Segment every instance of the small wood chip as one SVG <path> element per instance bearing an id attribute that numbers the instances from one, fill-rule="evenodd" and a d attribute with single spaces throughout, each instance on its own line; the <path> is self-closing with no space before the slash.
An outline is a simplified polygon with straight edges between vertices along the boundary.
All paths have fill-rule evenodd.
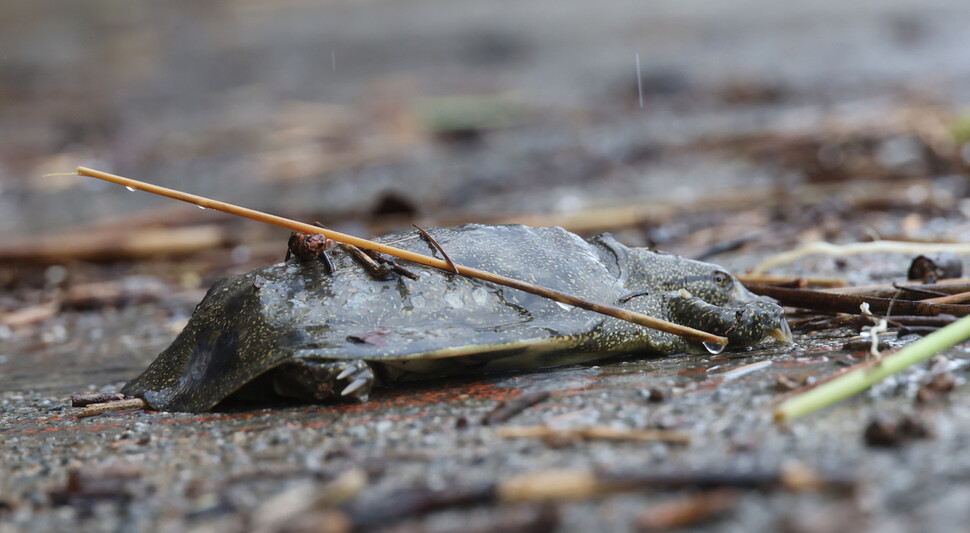
<path id="1" fill-rule="evenodd" d="M 75 417 L 80 418 L 90 417 L 109 412 L 133 410 L 143 410 L 148 409 L 148 405 L 142 398 L 131 398 L 90 405 L 78 413 Z"/>

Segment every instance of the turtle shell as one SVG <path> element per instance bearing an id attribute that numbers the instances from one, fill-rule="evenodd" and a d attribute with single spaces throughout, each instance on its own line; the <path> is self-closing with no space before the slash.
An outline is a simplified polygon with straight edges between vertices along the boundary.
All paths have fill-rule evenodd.
<path id="1" fill-rule="evenodd" d="M 591 360 L 630 351 L 634 339 L 637 349 L 654 352 L 683 351 L 684 340 L 520 291 L 418 265 L 406 264 L 420 279 L 396 276 L 377 281 L 348 254 L 334 251 L 332 273 L 320 262 L 293 260 L 222 279 L 211 288 L 175 341 L 139 376 L 127 384 L 123 393 L 144 398 L 154 409 L 204 412 L 255 378 L 293 358 L 321 360 L 364 360 L 387 368 L 383 375 L 396 379 L 461 372 L 551 366 Z M 635 291 L 665 291 L 691 285 L 696 295 L 717 306 L 752 296 L 738 286 L 705 294 L 699 281 L 722 271 L 716 266 L 624 246 L 607 235 L 585 240 L 561 228 L 466 225 L 429 231 L 456 263 L 479 268 L 602 302 L 611 303 Z M 412 233 L 385 236 L 377 241 L 425 254 L 438 255 L 434 246 Z M 648 308 L 636 310 L 662 316 L 664 309 Z"/>

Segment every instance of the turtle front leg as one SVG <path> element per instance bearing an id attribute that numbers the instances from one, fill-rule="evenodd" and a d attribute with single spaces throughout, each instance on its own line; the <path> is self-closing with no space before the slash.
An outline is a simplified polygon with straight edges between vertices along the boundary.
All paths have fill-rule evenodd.
<path id="1" fill-rule="evenodd" d="M 763 300 L 756 300 L 735 308 L 712 305 L 697 297 L 691 296 L 685 289 L 678 292 L 667 293 L 668 307 L 672 318 L 675 322 L 704 331 L 728 337 L 729 346 L 748 346 L 757 344 L 769 336 L 790 344 L 792 339 L 791 332 L 781 307 L 775 303 Z"/>
<path id="2" fill-rule="evenodd" d="M 366 362 L 355 360 L 328 360 L 296 359 L 285 363 L 275 370 L 273 376 L 273 388 L 278 395 L 309 402 L 317 402 L 338 398 L 359 402 L 366 402 L 375 382 L 374 372 Z"/>

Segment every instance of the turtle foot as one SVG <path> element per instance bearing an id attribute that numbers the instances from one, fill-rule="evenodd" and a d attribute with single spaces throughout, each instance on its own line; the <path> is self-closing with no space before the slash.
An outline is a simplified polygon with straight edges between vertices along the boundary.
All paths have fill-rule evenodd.
<path id="1" fill-rule="evenodd" d="M 301 359 L 287 363 L 276 370 L 273 381 L 274 390 L 279 395 L 309 402 L 316 402 L 337 398 L 359 402 L 366 402 L 375 382 L 374 372 L 366 362 L 354 360 L 333 360 L 321 361 L 309 359 Z"/>
<path id="2" fill-rule="evenodd" d="M 346 381 L 347 385 L 343 387 L 340 393 L 341 397 L 352 399 L 361 402 L 367 401 L 375 380 L 374 373 L 368 364 L 362 361 L 353 361 L 351 362 L 346 362 L 346 367 L 334 378 L 338 381 Z"/>

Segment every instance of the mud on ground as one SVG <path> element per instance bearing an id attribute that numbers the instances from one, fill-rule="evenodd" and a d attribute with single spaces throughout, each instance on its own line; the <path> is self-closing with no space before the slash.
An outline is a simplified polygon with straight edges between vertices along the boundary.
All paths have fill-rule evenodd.
<path id="1" fill-rule="evenodd" d="M 411 385 L 378 392 L 364 405 L 286 406 L 195 414 L 129 412 L 78 419 L 67 398 L 73 393 L 117 390 L 172 340 L 212 280 L 282 259 L 287 233 L 64 176 L 40 176 L 85 164 L 361 234 L 466 221 L 560 225 L 584 234 L 611 231 L 622 241 L 715 261 L 742 273 L 769 256 L 817 240 L 848 242 L 881 238 L 963 242 L 966 232 L 968 54 L 963 34 L 970 11 L 958 2 L 893 2 L 877 7 L 815 1 L 792 8 L 759 1 L 739 4 L 610 1 L 592 13 L 583 5 L 525 2 L 512 6 L 430 1 L 270 5 L 256 0 L 229 4 L 126 4 L 125 8 L 14 2 L 0 24 L 0 135 L 0 472 L 0 531 L 85 530 L 296 530 L 489 531 L 493 530 L 626 531 L 688 522 L 688 530 L 954 530 L 967 521 L 967 346 L 958 346 L 853 400 L 785 426 L 772 423 L 771 410 L 791 385 L 822 378 L 866 357 L 861 349 L 843 349 L 852 329 L 796 332 L 795 345 L 702 357 L 636 358 L 600 365 Z M 814 256 L 772 270 L 777 274 L 837 277 L 856 285 L 904 280 L 911 256 L 867 255 L 842 258 Z M 529 494 L 574 482 L 590 471 L 602 482 L 595 496 L 529 502 Z M 485 425 L 482 418 L 499 404 L 540 392 L 550 396 L 504 421 Z M 916 403 L 917 389 L 937 375 L 951 375 L 957 388 L 933 402 Z M 690 442 L 638 441 L 629 436 L 655 430 L 681 432 Z M 626 439 L 584 438 L 573 430 L 595 427 L 626 434 Z M 539 489 L 511 491 L 520 476 L 567 472 L 567 477 L 528 477 Z M 552 428 L 546 437 L 511 437 L 508 432 L 533 426 Z"/>

